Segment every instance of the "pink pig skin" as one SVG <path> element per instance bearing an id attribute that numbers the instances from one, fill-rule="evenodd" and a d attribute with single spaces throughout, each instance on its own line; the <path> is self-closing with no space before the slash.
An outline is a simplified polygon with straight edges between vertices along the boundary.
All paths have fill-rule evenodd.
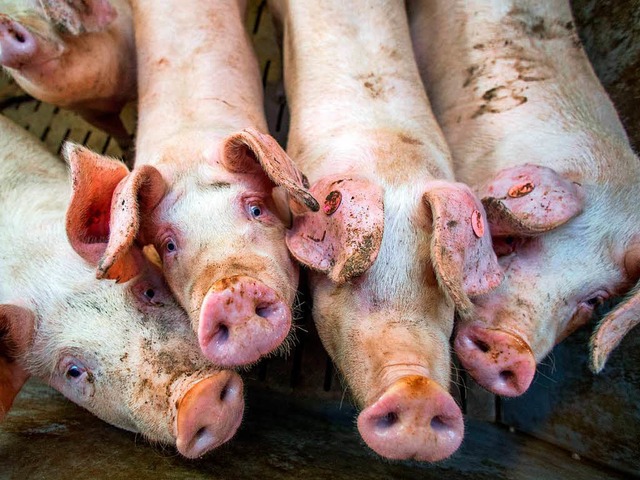
<path id="1" fill-rule="evenodd" d="M 136 59 L 133 28 L 130 6 L 126 0 L 94 0 L 72 3 L 61 0 L 6 2 L 0 14 L 0 64 L 27 93 L 40 100 L 77 111 L 89 122 L 113 136 L 126 154 L 131 146 L 131 138 L 118 116 L 125 104 L 136 98 Z"/>
<path id="2" fill-rule="evenodd" d="M 451 147 L 457 177 L 477 191 L 486 207 L 495 248 L 506 278 L 499 288 L 476 299 L 476 314 L 458 324 L 455 346 L 462 363 L 483 387 L 507 397 L 524 393 L 534 375 L 536 362 L 542 361 L 556 343 L 589 321 L 595 306 L 608 297 L 625 292 L 639 280 L 640 211 L 637 207 L 640 165 L 610 101 L 591 68 L 575 30 L 568 0 L 537 2 L 530 0 L 504 0 L 497 2 L 439 0 L 431 2 L 411 1 L 409 5 L 414 49 L 435 114 Z M 640 295 L 636 287 L 627 302 L 607 316 L 597 328 L 592 345 L 593 371 L 601 370 L 610 352 L 640 318 Z"/>
<path id="3" fill-rule="evenodd" d="M 260 72 L 243 21 L 245 2 L 199 0 L 195 2 L 132 0 L 139 68 L 139 117 L 136 151 L 136 167 L 115 184 L 103 180 L 96 185 L 82 181 L 75 185 L 78 211 L 83 212 L 71 228 L 82 234 L 84 225 L 93 216 L 109 216 L 111 237 L 98 265 L 98 277 L 125 281 L 138 270 L 131 253 L 138 244 L 153 244 L 161 256 L 165 277 L 177 299 L 189 314 L 203 353 L 216 365 L 227 367 L 250 364 L 286 344 L 291 324 L 291 309 L 298 281 L 298 267 L 289 254 L 284 240 L 286 227 L 273 196 L 276 187 L 290 196 L 302 210 L 319 208 L 303 177 L 275 140 L 266 133 Z M 110 164 L 88 150 L 69 150 L 69 162 L 85 170 L 110 171 Z"/>
<path id="4" fill-rule="evenodd" d="M 360 2 L 356 10 L 348 2 L 332 1 L 281 0 L 269 3 L 283 27 L 285 83 L 291 114 L 288 152 L 306 174 L 321 208 L 316 212 L 299 212 L 295 203 L 293 224 L 286 241 L 294 256 L 311 269 L 309 278 L 313 299 L 313 314 L 321 339 L 361 408 L 357 426 L 366 444 L 385 458 L 436 461 L 452 454 L 462 442 L 463 424 L 460 408 L 448 393 L 450 370 L 449 341 L 456 306 L 463 316 L 472 313 L 468 294 L 481 294 L 497 286 L 501 279 L 481 201 L 465 186 L 454 182 L 448 149 L 432 115 L 413 58 L 405 54 L 411 49 L 403 2 Z"/>
<path id="5" fill-rule="evenodd" d="M 85 227 L 92 240 L 88 245 L 71 230 L 65 231 L 65 220 L 78 215 L 68 201 L 72 190 L 65 166 L 32 136 L 5 118 L 0 116 L 0 234 L 3 239 L 0 255 L 0 332 L 0 420 L 8 412 L 23 383 L 32 375 L 39 377 L 71 400 L 115 426 L 141 434 L 153 441 L 175 444 L 182 455 L 192 458 L 200 456 L 232 437 L 241 422 L 243 410 L 242 381 L 235 372 L 215 369 L 201 355 L 187 316 L 171 296 L 158 268 L 146 261 L 139 249 L 133 253 L 137 263 L 137 273 L 126 283 L 103 282 L 95 279 L 95 268 L 109 234 L 107 216 L 94 216 Z M 111 161 L 118 166 L 102 177 L 117 177 L 127 170 L 120 162 Z M 77 183 L 84 172 L 72 168 L 72 182 Z"/>

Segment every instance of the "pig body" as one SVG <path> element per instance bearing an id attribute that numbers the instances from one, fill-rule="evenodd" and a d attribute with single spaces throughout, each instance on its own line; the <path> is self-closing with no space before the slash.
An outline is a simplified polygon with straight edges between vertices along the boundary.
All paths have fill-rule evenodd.
<path id="1" fill-rule="evenodd" d="M 453 155 L 457 178 L 473 187 L 486 205 L 495 248 L 506 278 L 498 290 L 478 298 L 475 318 L 460 322 L 454 346 L 463 364 L 480 384 L 499 395 L 514 396 L 525 392 L 534 376 L 535 366 L 557 343 L 589 320 L 595 307 L 606 298 L 626 292 L 639 278 L 637 186 L 640 175 L 640 166 L 613 107 L 593 71 L 577 37 L 568 1 L 537 2 L 504 0 L 493 2 L 411 2 L 412 34 L 422 77 Z M 640 316 L 640 297 L 635 293 L 601 322 L 593 340 L 593 368 L 600 371 L 608 354 Z"/>
<path id="2" fill-rule="evenodd" d="M 363 410 L 358 417 L 358 428 L 367 445 L 386 458 L 433 461 L 447 457 L 457 449 L 463 437 L 461 411 L 447 391 L 450 377 L 449 339 L 453 326 L 454 306 L 468 314 L 469 294 L 493 289 L 500 279 L 487 230 L 483 233 L 484 214 L 479 202 L 465 186 L 454 183 L 450 154 L 429 107 L 414 59 L 405 53 L 411 50 L 406 14 L 401 2 L 365 2 L 356 9 L 344 2 L 271 1 L 272 8 L 283 27 L 285 83 L 291 115 L 288 152 L 307 175 L 321 207 L 319 213 L 297 212 L 286 241 L 297 259 L 309 266 L 314 319 L 325 347 Z M 473 263 L 474 272 L 466 270 Z"/>
<path id="3" fill-rule="evenodd" d="M 26 92 L 39 100 L 77 111 L 88 121 L 113 136 L 125 153 L 131 146 L 130 136 L 118 116 L 125 104 L 136 98 L 136 63 L 133 25 L 130 6 L 126 0 L 93 0 L 86 2 L 69 3 L 59 0 L 47 0 L 40 2 L 33 0 L 5 0 L 0 3 L 0 63 L 5 69 Z"/>
<path id="4" fill-rule="evenodd" d="M 129 254 L 136 244 L 154 244 L 162 259 L 164 272 L 173 293 L 189 314 L 204 354 L 215 363 L 224 366 L 249 364 L 279 347 L 287 336 L 291 325 L 291 310 L 299 273 L 284 244 L 285 227 L 273 196 L 275 185 L 317 210 L 317 203 L 305 188 L 303 178 L 276 142 L 268 134 L 263 109 L 262 87 L 257 62 L 243 24 L 244 1 L 191 2 L 188 7 L 182 2 L 132 1 L 139 68 L 139 117 L 136 151 L 136 168 L 117 185 L 102 181 L 98 200 L 91 184 L 82 185 L 87 214 L 111 209 L 111 238 L 99 266 L 99 277 L 126 279 L 135 263 Z M 176 32 L 184 35 L 175 41 Z"/>
<path id="5" fill-rule="evenodd" d="M 41 378 L 74 402 L 115 426 L 141 434 L 152 440 L 176 444 L 184 456 L 196 457 L 229 439 L 240 424 L 243 409 L 242 382 L 235 372 L 215 370 L 201 355 L 186 314 L 171 296 L 159 271 L 138 253 L 139 273 L 128 283 L 101 282 L 95 278 L 95 250 L 103 248 L 96 237 L 91 245 L 83 245 L 65 232 L 65 214 L 72 189 L 65 166 L 32 136 L 5 118 L 0 117 L 0 234 L 3 238 L 0 259 L 0 418 L 5 415 L 25 380 L 31 375 Z M 89 228 L 105 230 L 104 219 L 94 218 Z M 90 258 L 87 247 L 94 250 L 94 262 Z M 79 173 L 76 168 L 72 174 L 76 183 Z"/>

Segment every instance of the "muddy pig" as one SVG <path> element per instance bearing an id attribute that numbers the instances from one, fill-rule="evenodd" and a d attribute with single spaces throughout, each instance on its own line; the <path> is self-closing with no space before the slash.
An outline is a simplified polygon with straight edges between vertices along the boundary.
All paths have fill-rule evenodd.
<path id="1" fill-rule="evenodd" d="M 130 281 L 120 284 L 95 279 L 95 268 L 108 236 L 108 216 L 84 216 L 72 191 L 64 163 L 45 150 L 35 138 L 5 118 L 0 117 L 0 233 L 3 239 L 0 258 L 0 419 L 8 412 L 15 396 L 30 374 L 39 377 L 71 400 L 109 423 L 126 430 L 140 433 L 150 440 L 176 444 L 180 453 L 187 457 L 196 457 L 232 438 L 241 420 L 244 405 L 242 381 L 235 372 L 214 369 L 201 354 L 186 313 L 177 305 L 163 281 L 160 271 L 146 260 L 140 249 L 135 252 L 136 265 Z M 74 188 L 84 177 L 94 178 L 95 171 L 76 164 L 72 170 Z M 113 160 L 115 165 L 103 181 L 115 181 L 126 167 Z M 82 238 L 69 226 L 81 221 L 87 237 Z M 83 148 L 67 144 L 67 150 Z"/>
<path id="2" fill-rule="evenodd" d="M 309 177 L 312 193 L 320 202 L 320 212 L 301 212 L 294 203 L 295 219 L 286 241 L 294 256 L 310 268 L 313 316 L 323 343 L 362 409 L 357 422 L 360 434 L 371 449 L 386 458 L 437 461 L 454 453 L 464 436 L 461 410 L 448 392 L 451 370 L 449 344 L 456 307 L 463 316 L 472 312 L 469 296 L 487 292 L 499 283 L 501 276 L 493 250 L 483 207 L 467 186 L 454 182 L 450 154 L 430 109 L 411 50 L 408 25 L 403 1 L 362 1 L 357 8 L 340 0 L 322 2 L 274 0 L 270 4 L 284 32 L 285 85 L 291 112 L 288 153 Z"/>
<path id="3" fill-rule="evenodd" d="M 258 63 L 243 24 L 245 1 L 190 2 L 138 0 L 132 1 L 139 63 L 139 118 L 136 152 L 136 168 L 118 184 L 81 184 L 87 212 L 101 212 L 102 206 L 92 200 L 96 191 L 113 193 L 110 241 L 98 267 L 98 276 L 126 281 L 135 262 L 130 253 L 137 244 L 153 244 L 159 252 L 169 286 L 190 317 L 203 353 L 216 364 L 224 366 L 248 365 L 281 346 L 290 331 L 293 304 L 298 278 L 298 267 L 288 254 L 284 239 L 289 214 L 286 197 L 290 195 L 309 208 L 318 209 L 318 204 L 305 187 L 305 179 L 267 131 Z"/>
<path id="4" fill-rule="evenodd" d="M 590 66 L 577 35 L 568 0 L 541 2 L 518 0 L 449 2 L 411 2 L 414 46 L 426 88 L 453 155 L 456 176 L 477 191 L 486 208 L 494 245 L 506 278 L 498 290 L 478 298 L 475 317 L 461 322 L 455 337 L 455 349 L 461 361 L 477 382 L 492 392 L 514 397 L 528 390 L 537 365 L 558 342 L 589 321 L 594 310 L 604 299 L 627 292 L 640 278 L 640 221 L 639 198 L 640 163 L 634 154 L 614 108 Z M 626 300 L 602 319 L 592 339 L 592 370 L 601 371 L 611 350 L 640 319 L 640 293 L 635 286 Z"/>
<path id="5" fill-rule="evenodd" d="M 0 64 L 27 93 L 40 100 L 76 111 L 89 122 L 113 136 L 126 155 L 131 148 L 131 137 L 121 121 L 119 114 L 126 103 L 134 99 L 136 95 L 136 64 L 133 26 L 130 8 L 126 0 L 41 0 L 0 0 Z"/>

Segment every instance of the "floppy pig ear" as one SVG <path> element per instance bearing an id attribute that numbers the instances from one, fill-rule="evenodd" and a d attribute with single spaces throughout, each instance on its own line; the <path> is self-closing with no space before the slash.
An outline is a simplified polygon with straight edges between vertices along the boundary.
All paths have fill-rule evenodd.
<path id="1" fill-rule="evenodd" d="M 638 282 L 627 297 L 602 319 L 595 331 L 590 341 L 591 355 L 591 369 L 594 373 L 598 373 L 603 369 L 610 354 L 630 330 L 640 323 L 640 282 Z M 637 279 L 640 275 L 640 245 L 636 240 L 627 249 L 624 260 L 624 265 L 629 279 Z"/>
<path id="2" fill-rule="evenodd" d="M 35 326 L 35 318 L 33 313 L 28 309 L 8 304 L 0 304 L 0 420 L 2 420 L 11 407 L 16 396 L 25 382 L 29 378 L 29 374 L 17 362 L 17 358 L 25 352 L 31 342 Z"/>
<path id="3" fill-rule="evenodd" d="M 66 227 L 68 239 L 76 252 L 87 261 L 93 264 L 97 264 L 105 249 L 109 239 L 110 210 L 113 193 L 121 180 L 127 176 L 128 172 L 127 168 L 119 161 L 98 155 L 79 145 L 66 143 L 63 149 L 63 154 L 70 166 L 73 188 L 71 200 L 66 215 Z"/>
<path id="4" fill-rule="evenodd" d="M 117 12 L 111 4 L 109 0 L 41 0 L 41 3 L 47 16 L 52 23 L 73 35 L 78 35 L 85 32 L 98 32 L 104 30 L 117 16 Z"/>
<path id="5" fill-rule="evenodd" d="M 293 162 L 276 141 L 269 135 L 263 134 L 253 128 L 246 128 L 240 132 L 227 137 L 223 145 L 222 163 L 232 172 L 247 173 L 261 168 L 275 185 L 283 187 L 296 202 L 312 211 L 319 211 L 318 202 L 308 190 L 309 186 L 307 178 L 295 167 Z"/>
<path id="6" fill-rule="evenodd" d="M 461 315 L 468 315 L 472 309 L 472 305 L 468 297 L 485 293 L 498 286 L 503 276 L 492 247 L 491 236 L 487 227 L 484 209 L 477 198 L 465 184 L 442 181 L 431 181 L 423 197 L 426 204 L 431 208 L 433 220 L 433 230 L 431 248 L 431 256 L 434 269 L 440 284 L 445 289 Z"/>
<path id="7" fill-rule="evenodd" d="M 338 283 L 342 283 L 365 272 L 373 263 L 379 251 L 383 233 L 384 218 L 382 190 L 379 186 L 362 177 L 352 176 L 347 177 L 334 176 L 326 177 L 315 184 L 311 191 L 313 195 L 325 200 L 319 212 L 306 212 L 294 218 L 293 228 L 287 232 L 286 243 L 293 256 L 303 264 L 313 269 L 327 274 L 330 279 Z"/>
<path id="8" fill-rule="evenodd" d="M 558 227 L 580 213 L 584 206 L 584 198 L 581 186 L 566 179 L 550 168 L 528 164 L 503 170 L 487 185 L 480 190 L 479 195 L 486 209 L 492 235 L 512 235 L 531 236 L 543 233 Z"/>
<path id="9" fill-rule="evenodd" d="M 139 229 L 139 220 L 140 210 L 147 212 L 155 206 L 164 193 L 164 181 L 157 170 L 149 166 L 143 166 L 130 173 L 121 162 L 98 155 L 83 147 L 67 143 L 64 148 L 64 154 L 70 166 L 73 183 L 73 192 L 66 219 L 67 235 L 74 250 L 88 262 L 98 266 L 97 278 L 107 278 L 125 282 L 138 274 L 143 260 L 140 250 L 134 245 Z"/>
<path id="10" fill-rule="evenodd" d="M 609 313 L 598 325 L 591 339 L 590 345 L 591 349 L 591 363 L 590 368 L 594 373 L 598 373 L 602 371 L 610 354 L 618 345 L 628 332 L 640 323 L 640 283 L 634 289 L 628 298 Z"/>
<path id="11" fill-rule="evenodd" d="M 134 169 L 124 181 L 120 183 L 114 194 L 111 209 L 111 232 L 108 245 L 98 266 L 97 278 L 113 279 L 119 282 L 125 282 L 137 275 L 140 269 L 143 259 L 141 249 L 136 246 L 135 242 L 141 235 L 141 217 L 149 213 L 160 203 L 166 192 L 167 186 L 160 172 L 148 164 Z"/>

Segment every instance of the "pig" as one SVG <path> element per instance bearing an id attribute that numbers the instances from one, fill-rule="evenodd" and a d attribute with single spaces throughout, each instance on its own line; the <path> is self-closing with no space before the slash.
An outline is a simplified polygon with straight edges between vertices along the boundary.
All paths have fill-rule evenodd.
<path id="1" fill-rule="evenodd" d="M 284 80 L 291 116 L 287 152 L 309 177 L 312 194 L 322 203 L 319 212 L 302 211 L 293 203 L 294 220 L 285 240 L 293 255 L 308 268 L 314 320 L 322 341 L 361 409 L 356 424 L 367 446 L 385 458 L 436 461 L 450 456 L 461 444 L 464 429 L 461 410 L 448 391 L 450 379 L 450 339 L 454 321 L 454 309 L 467 316 L 473 310 L 469 297 L 495 289 L 501 278 L 481 203 L 465 185 L 454 182 L 450 153 L 430 109 L 411 50 L 408 22 L 402 1 L 362 1 L 356 9 L 344 1 L 274 0 L 269 3 L 283 33 Z"/>
<path id="2" fill-rule="evenodd" d="M 68 228 L 82 212 L 77 209 L 76 193 L 72 191 L 65 165 L 32 136 L 5 118 L 0 116 L 0 235 L 3 239 L 0 258 L 0 419 L 8 412 L 15 397 L 29 376 L 39 377 L 71 400 L 111 424 L 129 431 L 140 433 L 150 440 L 175 444 L 182 455 L 193 459 L 231 439 L 241 422 L 244 405 L 242 380 L 237 373 L 213 367 L 201 354 L 186 313 L 175 302 L 163 280 L 159 269 L 145 259 L 141 250 L 135 251 L 137 271 L 128 283 L 102 282 L 95 278 L 96 264 L 108 234 L 107 216 L 86 218 L 85 228 L 91 237 L 89 243 Z M 83 175 L 95 179 L 95 171 L 75 165 L 71 171 L 74 186 Z M 110 172 L 114 179 L 125 168 L 121 163 Z M 83 148 L 70 144 L 65 147 L 67 151 Z"/>
<path id="3" fill-rule="evenodd" d="M 414 47 L 426 89 L 453 155 L 456 176 L 475 190 L 486 207 L 493 243 L 506 279 L 497 290 L 477 298 L 474 318 L 463 319 L 456 330 L 454 348 L 464 367 L 481 386 L 497 394 L 509 397 L 521 395 L 531 384 L 537 365 L 557 343 L 588 322 L 597 306 L 606 299 L 632 290 L 629 296 L 597 325 L 591 344 L 591 369 L 601 371 L 610 352 L 640 319 L 640 238 L 638 202 L 639 164 L 613 106 L 596 77 L 581 46 L 567 0 L 540 2 L 521 0 L 436 2 L 410 2 Z"/>
<path id="4" fill-rule="evenodd" d="M 161 257 L 165 278 L 176 298 L 189 314 L 203 354 L 216 365 L 231 367 L 251 364 L 265 355 L 286 347 L 299 271 L 288 252 L 284 238 L 290 215 L 287 198 L 297 201 L 303 209 L 319 209 L 319 205 L 307 188 L 305 178 L 267 131 L 260 71 L 243 22 L 245 2 L 228 0 L 212 2 L 201 0 L 192 2 L 132 0 L 139 72 L 139 118 L 136 145 L 136 167 L 118 182 L 102 181 L 77 185 L 87 217 L 109 215 L 111 236 L 97 269 L 98 277 L 127 281 L 136 262 L 131 253 L 137 245 L 153 244 Z M 89 152 L 75 149 L 68 158 L 70 162 L 92 163 L 96 172 L 113 167 Z M 112 196 L 110 208 L 101 199 Z M 72 228 L 82 232 L 82 222 Z M 184 34 L 175 42 L 176 32 Z"/>
<path id="5" fill-rule="evenodd" d="M 0 5 L 0 64 L 26 92 L 39 100 L 76 111 L 90 123 L 104 130 L 116 140 L 126 156 L 132 147 L 131 136 L 122 123 L 119 115 L 123 107 L 136 98 L 136 60 L 133 27 L 130 8 L 126 0 L 85 0 L 81 1 L 49 0 L 1 0 Z"/>

